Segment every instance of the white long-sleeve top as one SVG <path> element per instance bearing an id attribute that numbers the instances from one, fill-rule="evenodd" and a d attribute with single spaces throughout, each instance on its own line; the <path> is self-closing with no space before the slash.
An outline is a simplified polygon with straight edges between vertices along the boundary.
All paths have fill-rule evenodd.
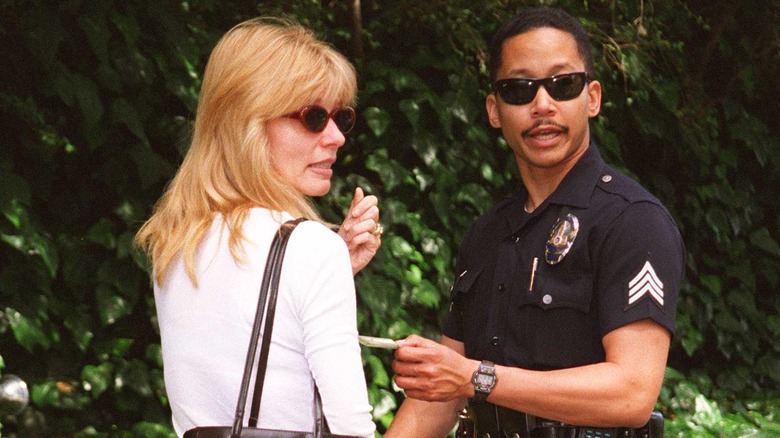
<path id="1" fill-rule="evenodd" d="M 300 223 L 291 236 L 283 262 L 276 313 L 258 427 L 285 430 L 313 431 L 313 384 L 315 380 L 321 394 L 324 413 L 332 433 L 374 437 L 374 430 L 357 336 L 355 291 L 348 251 L 344 241 L 335 233 L 315 221 Z M 155 297 L 162 343 L 165 385 L 172 411 L 173 425 L 178 435 L 195 426 L 232 426 L 265 263 L 273 236 L 280 223 L 280 214 L 257 208 L 252 210 L 243 227 L 245 237 L 243 263 L 235 263 L 228 246 L 229 231 L 220 218 L 215 219 L 200 246 L 196 258 L 196 271 L 199 287 L 195 288 L 186 273 L 181 256 L 172 264 L 162 288 L 155 284 Z M 253 377 L 246 409 L 245 424 L 248 419 L 254 382 Z M 281 216 L 284 221 L 293 218 L 286 213 Z"/>

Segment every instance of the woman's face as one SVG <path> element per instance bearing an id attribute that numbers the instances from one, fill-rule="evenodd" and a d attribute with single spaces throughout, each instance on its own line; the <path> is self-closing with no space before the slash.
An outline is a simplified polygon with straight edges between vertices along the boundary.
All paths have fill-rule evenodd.
<path id="1" fill-rule="evenodd" d="M 338 149 L 345 144 L 345 136 L 338 128 L 333 119 L 329 118 L 325 127 L 321 132 L 311 132 L 298 118 L 282 116 L 268 122 L 267 129 L 270 145 L 271 160 L 275 169 L 300 192 L 308 196 L 323 196 L 329 192 L 333 173 L 331 166 L 335 163 Z M 333 104 L 328 106 L 318 103 L 330 113 L 340 106 Z"/>

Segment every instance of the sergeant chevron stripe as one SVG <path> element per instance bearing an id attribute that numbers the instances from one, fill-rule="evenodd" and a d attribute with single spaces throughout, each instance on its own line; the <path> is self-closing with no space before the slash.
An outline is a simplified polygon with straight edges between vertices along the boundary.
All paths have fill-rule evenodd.
<path id="1" fill-rule="evenodd" d="M 629 282 L 628 301 L 629 305 L 633 304 L 647 294 L 660 305 L 663 306 L 664 300 L 663 282 L 657 276 L 650 262 L 647 260 L 643 267 L 637 275 Z"/>

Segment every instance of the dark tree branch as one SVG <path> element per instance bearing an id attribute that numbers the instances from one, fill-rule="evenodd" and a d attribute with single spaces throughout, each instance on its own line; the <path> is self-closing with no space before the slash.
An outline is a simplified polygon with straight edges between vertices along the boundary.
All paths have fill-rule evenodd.
<path id="1" fill-rule="evenodd" d="M 356 60 L 361 60 L 363 57 L 363 27 L 362 23 L 361 0 L 353 0 L 352 4 L 353 22 L 353 55 Z"/>

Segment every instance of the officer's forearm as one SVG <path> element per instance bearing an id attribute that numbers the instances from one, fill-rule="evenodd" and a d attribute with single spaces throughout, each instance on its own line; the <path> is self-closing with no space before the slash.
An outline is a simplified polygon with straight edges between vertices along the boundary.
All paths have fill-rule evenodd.
<path id="1" fill-rule="evenodd" d="M 497 366 L 498 382 L 488 398 L 490 402 L 513 409 L 542 417 L 577 425 L 639 427 L 647 422 L 662 385 L 670 339 L 668 331 L 648 320 L 628 325 L 605 336 L 604 341 L 607 358 L 604 363 L 552 371 L 532 371 L 516 368 Z"/>

